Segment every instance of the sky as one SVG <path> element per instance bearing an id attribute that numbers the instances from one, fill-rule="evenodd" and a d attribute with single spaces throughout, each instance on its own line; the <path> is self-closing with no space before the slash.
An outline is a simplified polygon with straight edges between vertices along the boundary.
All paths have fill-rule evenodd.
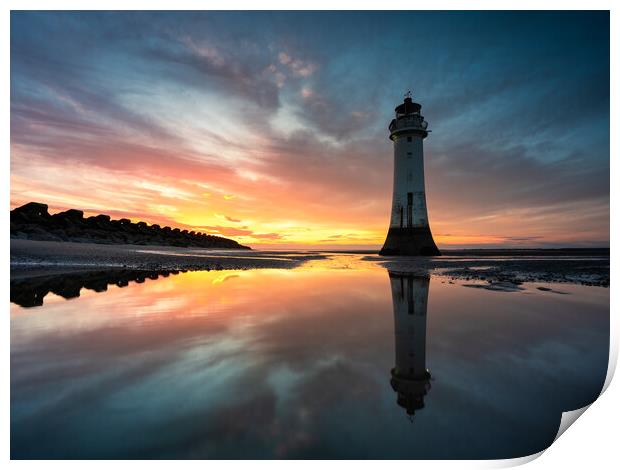
<path id="1" fill-rule="evenodd" d="M 33 201 L 48 203 L 51 213 L 72 208 L 83 209 L 86 215 L 102 213 L 229 237 L 252 247 L 380 248 L 387 232 L 392 197 L 393 151 L 387 127 L 405 92 L 411 89 L 432 131 L 424 143 L 427 203 L 431 228 L 439 248 L 609 246 L 609 12 L 11 12 L 11 208 Z"/>

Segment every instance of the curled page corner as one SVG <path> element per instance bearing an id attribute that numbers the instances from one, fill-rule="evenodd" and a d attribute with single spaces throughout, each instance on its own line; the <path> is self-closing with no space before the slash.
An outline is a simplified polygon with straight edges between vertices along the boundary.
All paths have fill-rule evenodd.
<path id="1" fill-rule="evenodd" d="M 556 442 L 559 437 L 604 393 L 607 389 L 613 377 L 615 372 L 618 354 L 618 348 L 611 344 L 610 345 L 610 353 L 608 361 L 608 368 L 604 384 L 598 397 L 591 403 L 581 408 L 569 411 L 566 411 L 562 413 L 560 424 L 556 435 L 551 445 Z M 513 465 L 521 465 L 522 463 L 526 463 L 540 456 L 546 449 L 539 453 L 518 459 L 513 459 L 513 461 L 518 460 L 525 459 L 525 460 L 517 462 Z"/>
<path id="2" fill-rule="evenodd" d="M 489 464 L 488 468 L 508 468 L 517 467 L 528 463 L 536 459 L 542 455 L 547 449 L 544 449 L 540 451 L 526 456 L 509 459 L 505 459 L 493 461 Z"/>
<path id="3" fill-rule="evenodd" d="M 562 414 L 561 420 L 558 431 L 555 437 L 553 442 L 555 442 L 575 421 L 592 405 L 590 404 L 575 410 L 564 412 Z"/>
<path id="4" fill-rule="evenodd" d="M 553 442 L 554 442 L 600 397 L 607 389 L 614 375 L 616 367 L 618 351 L 611 343 L 610 345 L 610 353 L 608 361 L 608 368 L 605 381 L 600 393 L 596 400 L 589 404 L 579 409 L 563 412 L 562 415 L 558 431 Z"/>
<path id="5" fill-rule="evenodd" d="M 526 456 L 496 461 L 488 468 L 503 468 L 520 466 L 530 462 L 538 458 L 550 447 L 592 404 L 589 404 L 579 409 L 563 412 L 557 434 L 554 438 L 553 442 L 546 448 L 536 453 Z"/>
<path id="6" fill-rule="evenodd" d="M 618 359 L 618 344 L 612 340 L 610 342 L 610 352 L 608 362 L 608 368 L 605 381 L 602 389 L 599 396 L 603 394 L 607 389 L 614 375 Z"/>

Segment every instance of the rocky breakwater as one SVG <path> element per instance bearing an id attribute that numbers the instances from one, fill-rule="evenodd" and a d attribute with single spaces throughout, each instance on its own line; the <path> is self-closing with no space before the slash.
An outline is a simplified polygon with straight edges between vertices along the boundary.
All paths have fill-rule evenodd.
<path id="1" fill-rule="evenodd" d="M 149 225 L 144 222 L 133 223 L 128 219 L 113 220 L 107 215 L 98 215 L 85 218 L 82 210 L 73 209 L 50 215 L 46 204 L 31 202 L 11 211 L 10 224 L 11 238 L 50 241 L 63 241 L 111 244 L 154 245 L 167 246 L 230 249 L 251 249 L 233 240 L 204 233 L 173 228 L 166 226 L 161 228 L 158 224 Z"/>

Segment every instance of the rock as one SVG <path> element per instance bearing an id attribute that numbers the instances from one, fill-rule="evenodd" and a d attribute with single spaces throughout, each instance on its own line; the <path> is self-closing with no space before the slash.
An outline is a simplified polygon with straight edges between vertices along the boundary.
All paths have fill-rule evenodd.
<path id="1" fill-rule="evenodd" d="M 11 222 L 20 223 L 44 223 L 49 220 L 50 216 L 48 212 L 48 206 L 42 203 L 30 202 L 11 211 Z"/>
<path id="2" fill-rule="evenodd" d="M 69 209 L 69 210 L 52 215 L 52 218 L 57 219 L 64 220 L 79 221 L 83 220 L 83 211 L 74 209 Z"/>
<path id="3" fill-rule="evenodd" d="M 109 215 L 102 214 L 84 219 L 83 211 L 72 209 L 52 215 L 48 214 L 48 205 L 32 202 L 11 211 L 11 238 L 20 238 L 40 240 L 84 242 L 91 242 L 107 244 L 121 244 L 154 245 L 189 247 L 216 248 L 250 249 L 239 244 L 233 240 L 204 233 L 166 226 L 162 228 L 157 224 L 149 226 L 144 222 L 133 223 L 127 218 L 112 221 Z"/>
<path id="4" fill-rule="evenodd" d="M 17 214 L 23 214 L 31 216 L 42 217 L 49 217 L 48 206 L 45 204 L 34 202 L 29 202 L 29 203 L 14 209 L 10 212 Z"/>

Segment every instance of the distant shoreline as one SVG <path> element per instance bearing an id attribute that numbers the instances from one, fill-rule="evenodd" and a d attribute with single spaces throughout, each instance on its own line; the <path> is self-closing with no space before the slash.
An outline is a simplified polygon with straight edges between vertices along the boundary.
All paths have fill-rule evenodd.
<path id="1" fill-rule="evenodd" d="M 441 256 L 436 258 L 441 259 L 442 257 L 451 256 L 511 256 L 515 257 L 522 256 L 570 256 L 575 255 L 586 256 L 610 256 L 610 248 L 606 247 L 584 248 L 569 248 L 482 248 L 460 249 L 441 249 Z M 380 249 L 341 249 L 328 249 L 312 248 L 303 251 L 312 252 L 350 254 L 377 254 Z M 391 258 L 386 255 L 386 259 Z"/>

